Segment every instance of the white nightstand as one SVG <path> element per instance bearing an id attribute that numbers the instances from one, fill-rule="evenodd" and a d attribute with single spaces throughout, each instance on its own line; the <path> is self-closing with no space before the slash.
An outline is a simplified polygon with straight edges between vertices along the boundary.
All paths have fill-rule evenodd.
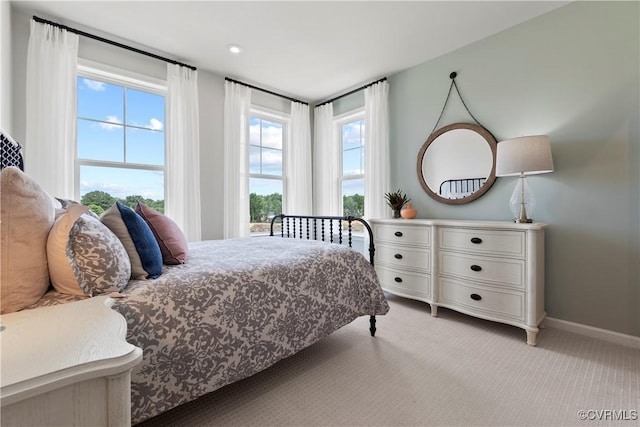
<path id="1" fill-rule="evenodd" d="M 110 308 L 114 301 L 107 297 L 97 297 L 71 303 L 2 315 L 0 321 L 2 329 L 0 333 L 1 355 L 0 367 L 1 389 L 0 393 L 2 426 L 51 425 L 126 426 L 131 424 L 131 369 L 142 360 L 142 350 L 126 342 L 126 321 L 122 316 Z"/>

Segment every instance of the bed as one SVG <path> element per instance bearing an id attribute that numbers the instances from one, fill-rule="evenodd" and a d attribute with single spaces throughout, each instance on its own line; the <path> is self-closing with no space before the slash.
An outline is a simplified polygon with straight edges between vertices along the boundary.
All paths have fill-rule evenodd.
<path id="1" fill-rule="evenodd" d="M 260 237 L 256 238 L 197 242 L 190 245 L 189 261 L 182 265 L 168 266 L 157 280 L 132 280 L 124 292 L 127 298 L 117 299 L 113 307 L 127 319 L 127 341 L 143 349 L 143 362 L 132 371 L 132 422 L 137 423 L 260 371 L 314 343 L 360 316 L 369 315 L 374 328 L 376 315 L 385 314 L 389 309 L 372 266 L 360 253 L 340 244 L 295 238 Z M 72 301 L 80 298 L 49 291 L 33 308 Z"/>
<path id="2" fill-rule="evenodd" d="M 131 377 L 131 421 L 135 424 L 258 372 L 314 343 L 360 316 L 370 316 L 370 334 L 375 335 L 375 316 L 385 314 L 389 309 L 372 265 L 374 250 L 370 227 L 364 220 L 351 217 L 310 217 L 279 215 L 273 220 L 270 236 L 189 243 L 189 256 L 183 264 L 162 266 L 162 273 L 155 279 L 125 280 L 125 287 L 113 296 L 113 309 L 122 314 L 127 323 L 127 341 L 143 350 L 143 361 L 133 369 Z M 21 288 L 26 280 L 22 270 L 16 280 L 5 278 L 14 262 L 32 262 L 43 249 L 59 222 L 52 227 L 53 213 L 48 210 L 50 196 L 38 187 L 27 175 L 13 167 L 9 173 L 2 172 L 3 257 L 2 261 L 3 291 L 14 282 Z M 33 303 L 17 309 L 30 310 L 87 299 L 85 295 L 72 295 L 50 288 Z M 31 247 L 22 251 L 33 256 L 15 256 L 11 263 L 5 258 L 26 239 L 18 227 L 41 230 L 44 237 L 29 236 Z M 27 206 L 20 210 L 21 218 L 4 216 L 12 208 L 5 198 L 14 190 L 21 194 Z M 370 259 L 351 248 L 355 239 L 367 243 Z M 40 212 L 47 223 L 30 224 L 28 219 Z M 101 223 L 85 213 L 81 215 L 87 223 Z M 19 184 L 4 179 L 12 175 Z M 78 209 L 69 207 L 64 216 Z M 54 276 L 49 256 L 49 272 Z M 367 339 L 368 332 L 363 330 L 363 339 Z"/>

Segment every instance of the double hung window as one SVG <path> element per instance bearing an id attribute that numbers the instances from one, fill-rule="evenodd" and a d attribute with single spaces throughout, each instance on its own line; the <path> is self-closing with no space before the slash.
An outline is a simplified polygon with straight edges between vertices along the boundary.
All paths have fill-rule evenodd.
<path id="1" fill-rule="evenodd" d="M 336 119 L 340 137 L 342 158 L 341 161 L 342 166 L 341 187 L 342 193 L 343 215 L 349 215 L 361 218 L 364 214 L 365 164 L 365 128 L 364 111 L 357 111 L 357 112 L 345 115 Z"/>
<path id="2" fill-rule="evenodd" d="M 162 83 L 138 79 L 108 71 L 81 66 L 78 71 L 77 88 L 77 150 L 76 173 L 76 194 L 83 203 L 99 214 L 118 200 L 132 207 L 139 200 L 164 213 L 165 119 L 165 105 L 166 87 Z"/>
<path id="3" fill-rule="evenodd" d="M 271 220 L 274 216 L 282 213 L 285 174 L 284 161 L 284 153 L 288 128 L 288 118 L 284 115 L 252 107 L 250 119 L 249 148 L 249 188 L 250 230 L 252 235 L 268 234 Z"/>

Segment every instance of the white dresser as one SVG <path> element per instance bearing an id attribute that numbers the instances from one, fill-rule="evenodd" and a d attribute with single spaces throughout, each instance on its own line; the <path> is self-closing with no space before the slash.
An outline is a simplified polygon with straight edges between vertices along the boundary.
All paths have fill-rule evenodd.
<path id="1" fill-rule="evenodd" d="M 1 426 L 51 426 L 55 425 L 102 426 L 126 426 L 131 424 L 131 369 L 142 360 L 142 350 L 126 342 L 126 322 L 124 317 L 110 308 L 114 300 L 106 297 L 96 297 L 82 301 L 7 314 L 0 316 L 1 328 Z"/>
<path id="2" fill-rule="evenodd" d="M 473 316 L 517 326 L 527 331 L 527 344 L 535 345 L 538 326 L 545 316 L 544 305 L 544 229 L 546 225 L 542 223 L 520 224 L 509 222 L 446 220 L 421 220 L 386 219 L 370 221 L 373 229 L 376 249 L 375 266 L 383 289 L 393 294 L 426 302 L 431 305 L 431 314 L 436 317 L 438 306 L 450 308 Z"/>

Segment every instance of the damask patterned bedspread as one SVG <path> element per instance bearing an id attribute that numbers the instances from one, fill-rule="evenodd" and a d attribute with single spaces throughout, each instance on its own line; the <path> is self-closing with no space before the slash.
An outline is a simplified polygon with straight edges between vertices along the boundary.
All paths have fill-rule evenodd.
<path id="1" fill-rule="evenodd" d="M 129 342 L 143 349 L 143 361 L 132 372 L 132 422 L 137 423 L 238 380 L 258 372 L 314 343 L 360 316 L 386 314 L 389 308 L 373 268 L 361 254 L 343 246 L 314 241 L 261 237 L 191 243 L 187 264 L 165 267 L 162 275 L 156 280 L 131 281 L 125 291 L 127 298 L 117 300 L 113 307 L 127 319 Z M 370 339 L 368 331 L 362 330 L 362 339 Z"/>

